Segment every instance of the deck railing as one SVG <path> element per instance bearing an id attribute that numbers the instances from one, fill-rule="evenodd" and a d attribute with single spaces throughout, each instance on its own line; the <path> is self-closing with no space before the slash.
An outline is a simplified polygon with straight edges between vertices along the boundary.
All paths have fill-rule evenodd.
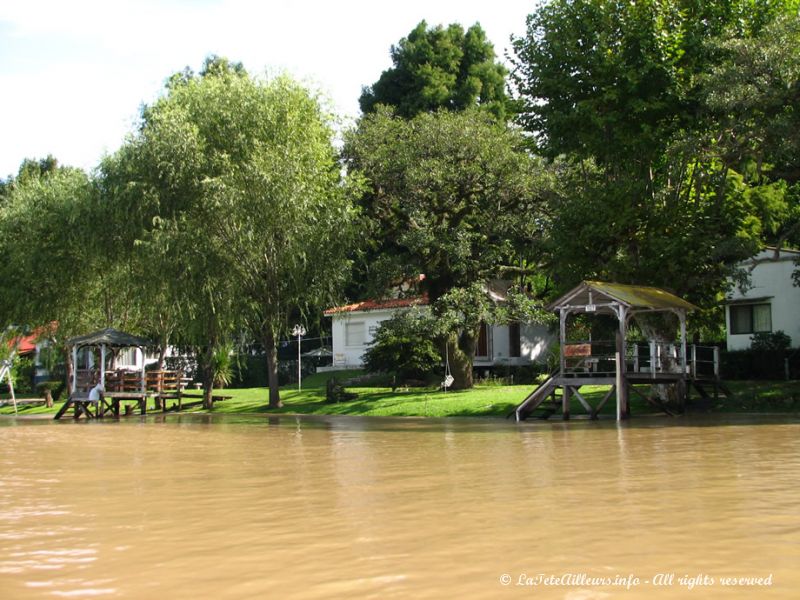
<path id="1" fill-rule="evenodd" d="M 640 342 L 629 341 L 626 345 L 625 366 L 628 373 L 649 373 L 654 376 L 660 374 L 681 374 L 683 361 L 680 343 L 648 341 Z M 565 373 L 573 375 L 608 376 L 616 373 L 616 342 L 607 340 L 569 342 L 563 347 Z M 719 348 L 714 346 L 691 345 L 687 347 L 686 368 L 687 376 L 699 378 L 719 378 L 720 357 Z"/>
<path id="2" fill-rule="evenodd" d="M 183 390 L 186 386 L 187 380 L 180 371 L 145 371 L 145 387 L 144 391 L 157 393 Z M 105 391 L 110 392 L 142 392 L 142 371 L 134 370 L 118 369 L 106 371 L 105 376 Z M 99 379 L 99 372 L 95 369 L 78 369 L 77 374 L 77 391 L 82 392 L 88 392 Z"/>

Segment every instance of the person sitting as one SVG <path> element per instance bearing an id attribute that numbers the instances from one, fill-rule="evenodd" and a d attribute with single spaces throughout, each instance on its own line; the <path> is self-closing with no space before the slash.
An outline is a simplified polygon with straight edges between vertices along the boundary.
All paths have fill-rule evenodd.
<path id="1" fill-rule="evenodd" d="M 92 402 L 99 402 L 102 396 L 105 391 L 103 386 L 101 382 L 98 382 L 89 392 L 88 400 Z"/>

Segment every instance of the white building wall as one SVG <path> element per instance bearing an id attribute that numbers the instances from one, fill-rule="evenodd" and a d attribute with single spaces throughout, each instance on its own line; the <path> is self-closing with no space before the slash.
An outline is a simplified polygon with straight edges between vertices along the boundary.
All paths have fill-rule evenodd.
<path id="1" fill-rule="evenodd" d="M 390 318 L 397 311 L 392 309 L 357 312 L 341 313 L 332 315 L 332 331 L 333 367 L 339 369 L 363 367 L 363 356 L 374 337 L 374 333 L 381 322 Z M 525 365 L 534 362 L 543 362 L 546 358 L 546 354 L 553 337 L 545 326 L 537 325 L 521 325 L 520 340 L 521 349 L 519 357 L 510 357 L 509 334 L 509 327 L 504 325 L 490 327 L 489 359 L 475 359 L 475 366 L 486 366 L 506 364 L 515 365 Z M 347 325 L 364 323 L 364 338 L 361 344 L 347 345 Z"/>
<path id="2" fill-rule="evenodd" d="M 337 368 L 359 368 L 363 366 L 363 356 L 374 337 L 374 333 L 381 322 L 388 319 L 395 313 L 391 310 L 375 310 L 359 312 L 340 313 L 332 315 L 333 361 L 333 366 Z M 348 324 L 357 324 L 362 322 L 364 326 L 364 335 L 361 343 L 348 344 L 347 335 Z"/>
<path id="3" fill-rule="evenodd" d="M 800 253 L 793 251 L 782 251 L 777 261 L 770 260 L 774 255 L 774 250 L 766 249 L 758 254 L 754 259 L 766 261 L 756 263 L 751 272 L 751 286 L 744 294 L 736 287 L 728 297 L 729 301 L 740 301 L 748 299 L 763 299 L 756 302 L 771 304 L 772 331 L 782 331 L 791 337 L 791 347 L 800 347 L 800 287 L 793 286 L 792 273 L 795 267 L 793 261 Z M 727 349 L 732 350 L 750 349 L 752 333 L 738 334 L 731 334 L 731 305 L 726 307 Z"/>
<path id="4" fill-rule="evenodd" d="M 541 325 L 534 325 L 524 324 L 521 329 L 521 343 L 522 349 L 521 354 L 528 363 L 532 362 L 539 363 L 546 362 L 548 350 L 556 337 L 547 326 Z"/>

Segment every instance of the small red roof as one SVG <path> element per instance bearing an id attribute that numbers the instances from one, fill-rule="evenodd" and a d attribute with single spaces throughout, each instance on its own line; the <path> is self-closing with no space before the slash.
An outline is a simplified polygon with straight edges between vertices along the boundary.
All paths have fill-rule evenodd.
<path id="1" fill-rule="evenodd" d="M 53 322 L 48 326 L 37 327 L 30 335 L 17 337 L 8 341 L 8 346 L 10 349 L 16 347 L 17 354 L 24 355 L 35 352 L 37 341 L 43 337 L 43 335 L 48 333 L 52 334 L 57 328 L 57 323 Z"/>
<path id="2" fill-rule="evenodd" d="M 378 300 L 367 300 L 352 304 L 331 308 L 324 311 L 324 316 L 331 316 L 335 314 L 379 310 L 411 307 L 428 305 L 429 301 L 427 295 L 405 298 L 394 298 Z"/>
<path id="3" fill-rule="evenodd" d="M 13 347 L 14 344 L 17 344 L 17 354 L 22 355 L 28 354 L 36 350 L 36 340 L 38 336 L 30 335 L 31 336 L 22 337 L 17 343 L 17 340 L 10 340 L 9 345 Z"/>

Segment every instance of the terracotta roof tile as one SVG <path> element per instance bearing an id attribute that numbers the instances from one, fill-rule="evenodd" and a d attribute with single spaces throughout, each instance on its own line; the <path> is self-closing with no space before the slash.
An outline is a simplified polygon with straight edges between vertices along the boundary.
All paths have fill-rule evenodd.
<path id="1" fill-rule="evenodd" d="M 357 312 L 403 308 L 428 305 L 429 301 L 427 295 L 405 298 L 395 298 L 375 300 L 371 299 L 347 305 L 331 308 L 324 311 L 324 316 L 331 316 L 335 314 Z"/>

